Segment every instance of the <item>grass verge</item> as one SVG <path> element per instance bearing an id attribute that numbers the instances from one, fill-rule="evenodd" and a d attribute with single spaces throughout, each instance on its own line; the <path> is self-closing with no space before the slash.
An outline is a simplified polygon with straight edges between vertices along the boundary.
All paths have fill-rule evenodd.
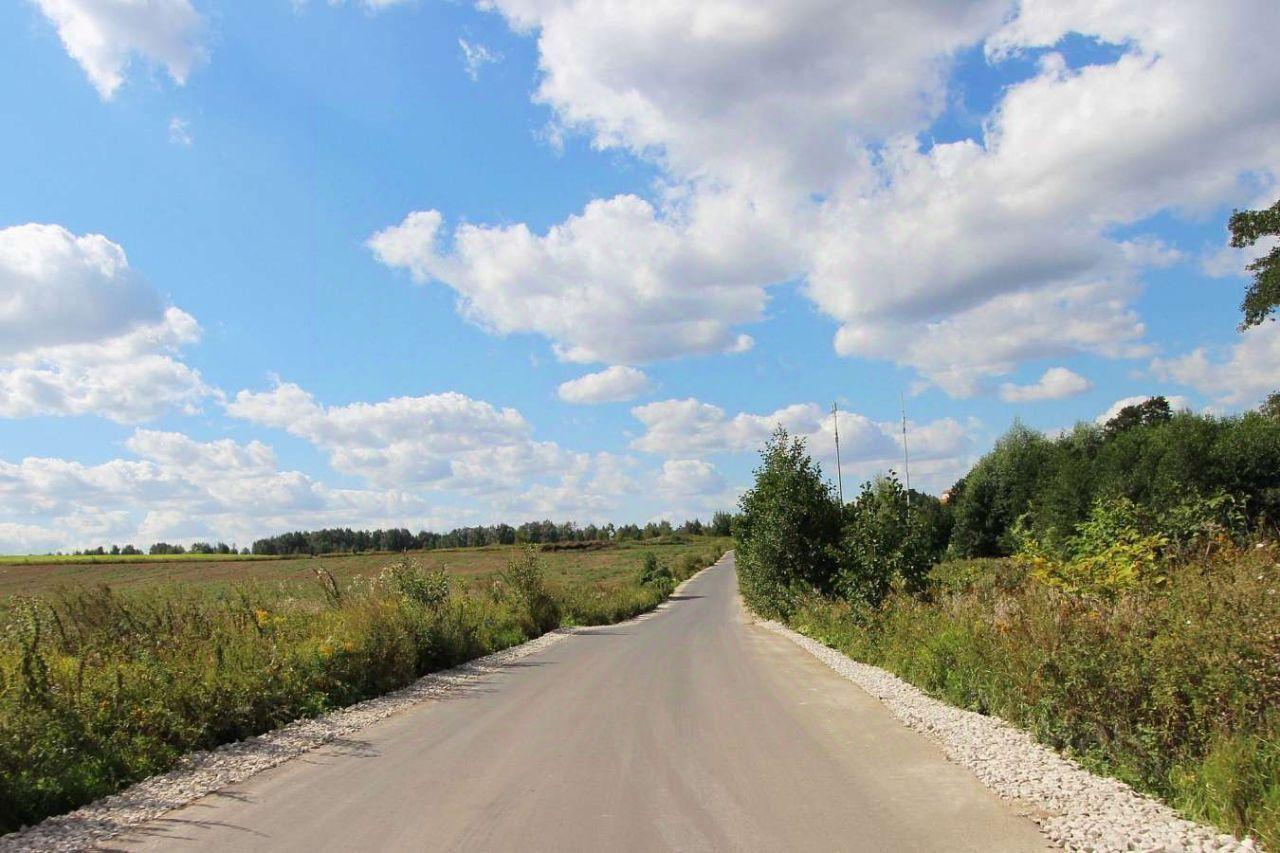
<path id="1" fill-rule="evenodd" d="M 814 596 L 802 601 L 788 620 L 794 628 L 858 660 L 876 665 L 957 706 L 1005 718 L 1095 771 L 1114 776 L 1137 789 L 1164 799 L 1187 815 L 1280 850 L 1280 567 L 1275 546 L 1224 551 L 1171 569 L 1160 588 L 1132 591 L 1113 599 L 1085 599 L 1031 580 L 1010 560 L 972 560 L 940 564 L 930 576 L 930 594 L 923 597 L 894 593 L 875 611 Z"/>

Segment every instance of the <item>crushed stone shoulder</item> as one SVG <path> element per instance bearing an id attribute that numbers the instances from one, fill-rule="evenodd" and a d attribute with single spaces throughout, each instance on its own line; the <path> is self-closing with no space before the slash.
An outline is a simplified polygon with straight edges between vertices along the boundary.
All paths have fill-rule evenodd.
<path id="1" fill-rule="evenodd" d="M 1070 851 L 1115 851 L 1196 851 L 1256 851 L 1260 849 L 1253 839 L 1242 840 L 1181 817 L 1173 809 L 1115 779 L 1098 776 L 1035 741 L 1030 734 L 998 718 L 967 711 L 934 699 L 886 670 L 857 661 L 776 621 L 758 620 L 758 624 L 790 640 L 882 702 L 903 724 L 936 742 L 950 760 L 972 771 L 989 789 L 1004 799 L 1017 801 L 1032 808 L 1031 816 L 1051 842 Z"/>

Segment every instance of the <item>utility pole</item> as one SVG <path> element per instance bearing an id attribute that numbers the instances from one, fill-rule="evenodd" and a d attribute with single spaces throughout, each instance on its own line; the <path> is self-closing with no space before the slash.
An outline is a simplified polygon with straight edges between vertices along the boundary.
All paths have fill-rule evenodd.
<path id="1" fill-rule="evenodd" d="M 907 423 L 905 409 L 905 396 L 900 391 L 900 400 L 902 416 L 902 437 L 904 460 L 904 476 L 906 492 L 908 514 L 910 509 L 911 499 L 909 468 L 909 458 L 907 442 Z"/>
<path id="2" fill-rule="evenodd" d="M 840 458 L 840 451 L 838 429 L 838 410 L 836 405 L 833 401 L 832 411 L 833 421 L 833 428 L 835 436 L 835 445 L 837 460 L 838 491 L 840 506 L 844 506 L 842 482 L 842 468 Z"/>

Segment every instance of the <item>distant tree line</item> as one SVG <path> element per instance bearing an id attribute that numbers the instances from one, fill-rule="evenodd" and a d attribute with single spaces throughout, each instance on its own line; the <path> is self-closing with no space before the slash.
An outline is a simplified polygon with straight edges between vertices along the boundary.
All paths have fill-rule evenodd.
<path id="1" fill-rule="evenodd" d="M 635 541 L 671 535 L 675 533 L 730 535 L 731 517 L 727 512 L 717 512 L 708 524 L 697 519 L 687 520 L 677 528 L 665 520 L 639 525 L 590 524 L 581 526 L 573 522 L 533 521 L 516 526 L 507 524 L 461 527 L 442 533 L 424 530 L 414 533 L 405 528 L 366 530 L 339 528 L 291 532 L 256 540 L 252 546 L 252 553 L 258 555 L 277 555 L 429 550 L 499 545 L 597 541 Z"/>

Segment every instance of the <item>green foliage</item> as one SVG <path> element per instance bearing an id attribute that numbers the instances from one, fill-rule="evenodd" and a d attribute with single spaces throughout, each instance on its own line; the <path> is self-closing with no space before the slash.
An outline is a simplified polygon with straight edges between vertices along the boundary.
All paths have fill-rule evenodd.
<path id="1" fill-rule="evenodd" d="M 1243 317 L 1241 330 L 1263 323 L 1280 305 L 1280 245 L 1274 247 L 1266 254 L 1250 263 L 1247 268 L 1253 274 L 1253 278 L 1241 306 Z M 1229 221 L 1228 226 L 1231 233 L 1231 245 L 1236 248 L 1245 248 L 1253 245 L 1261 238 L 1280 236 L 1280 200 L 1270 208 L 1263 210 L 1235 211 Z"/>
<path id="2" fill-rule="evenodd" d="M 501 575 L 501 580 L 515 600 L 522 605 L 531 629 L 534 634 L 549 630 L 559 625 L 561 616 L 559 604 L 546 585 L 544 579 L 544 563 L 536 547 L 528 545 L 509 561 L 506 569 Z"/>
<path id="3" fill-rule="evenodd" d="M 1270 393 L 1258 408 L 1259 414 L 1266 418 L 1273 420 L 1280 421 L 1280 391 Z"/>
<path id="4" fill-rule="evenodd" d="M 1163 582 L 1164 551 L 1168 543 L 1166 536 L 1146 530 L 1150 525 L 1136 505 L 1126 498 L 1096 501 L 1090 515 L 1059 554 L 1054 554 L 1029 535 L 1024 536 L 1016 558 L 1037 580 L 1078 596 L 1112 597 L 1139 585 L 1156 586 Z"/>
<path id="5" fill-rule="evenodd" d="M 1019 545 L 1015 525 L 1022 518 L 1027 532 L 1046 548 L 1064 548 L 1099 499 L 1126 498 L 1154 517 L 1197 499 L 1229 494 L 1248 531 L 1273 529 L 1280 520 L 1280 421 L 1254 411 L 1226 419 L 1183 412 L 1168 416 L 1141 416 L 1123 428 L 1106 429 L 1086 424 L 1053 441 L 1017 425 L 951 491 L 955 525 L 949 550 L 956 557 L 1009 556 Z"/>
<path id="6" fill-rule="evenodd" d="M 1041 485 L 1046 469 L 1051 467 L 1054 445 L 1039 432 L 1016 422 L 1011 429 L 997 441 L 995 448 L 968 473 L 953 498 L 955 526 L 951 542 L 952 551 L 959 556 L 973 557 L 1006 555 L 1012 551 L 1011 533 L 1016 520 L 1026 512 Z"/>
<path id="7" fill-rule="evenodd" d="M 755 473 L 755 485 L 741 498 L 739 515 L 734 526 L 740 584 L 745 598 L 754 607 L 768 614 L 786 613 L 792 593 L 810 588 L 831 592 L 835 578 L 834 550 L 840 536 L 840 509 L 827 482 L 822 479 L 820 467 L 811 460 L 801 439 L 792 440 L 781 427 L 771 437 L 762 453 L 762 463 Z"/>
<path id="8" fill-rule="evenodd" d="M 1104 425 L 1103 430 L 1106 437 L 1111 438 L 1137 426 L 1150 426 L 1167 422 L 1172 419 L 1172 410 L 1166 398 L 1162 396 L 1153 396 L 1139 403 L 1124 406 L 1109 420 Z"/>
<path id="9" fill-rule="evenodd" d="M 438 610 L 448 603 L 451 591 L 451 584 L 449 576 L 445 570 L 425 571 L 418 562 L 405 555 L 389 564 L 379 577 L 380 582 L 407 601 L 432 610 Z"/>
<path id="10" fill-rule="evenodd" d="M 1066 752 L 1097 772 L 1109 773 L 1174 805 L 1192 818 L 1206 820 L 1234 833 L 1250 833 L 1272 847 L 1280 845 L 1280 614 L 1280 554 L 1274 546 L 1241 548 L 1228 544 L 1188 563 L 1173 561 L 1164 570 L 1166 580 L 1155 590 L 1140 584 L 1110 596 L 1080 597 L 1030 578 L 1025 568 L 1008 559 L 956 561 L 940 564 L 930 575 L 931 596 L 891 593 L 878 609 L 814 595 L 803 599 L 791 616 L 793 626 L 857 659 L 886 668 L 932 694 L 961 707 L 1001 717 L 1032 732 L 1042 743 Z M 1105 542 L 1114 538 L 1108 533 L 1094 533 Z"/>
<path id="11" fill-rule="evenodd" d="M 914 593 L 921 591 L 930 568 L 940 556 L 946 541 L 935 529 L 944 517 L 937 510 L 937 500 L 919 494 L 910 497 L 895 476 L 891 474 L 864 484 L 857 498 L 844 508 L 844 522 L 838 550 L 838 566 L 835 591 L 848 600 L 878 606 L 896 581 Z"/>
<path id="12" fill-rule="evenodd" d="M 708 532 L 712 535 L 726 537 L 732 535 L 732 517 L 730 513 L 722 511 L 718 511 L 713 515 Z"/>
<path id="13" fill-rule="evenodd" d="M 655 554 L 651 552 L 645 552 L 638 578 L 639 582 L 642 586 L 659 585 L 663 586 L 674 585 L 674 580 L 671 570 L 665 565 L 660 563 Z"/>

